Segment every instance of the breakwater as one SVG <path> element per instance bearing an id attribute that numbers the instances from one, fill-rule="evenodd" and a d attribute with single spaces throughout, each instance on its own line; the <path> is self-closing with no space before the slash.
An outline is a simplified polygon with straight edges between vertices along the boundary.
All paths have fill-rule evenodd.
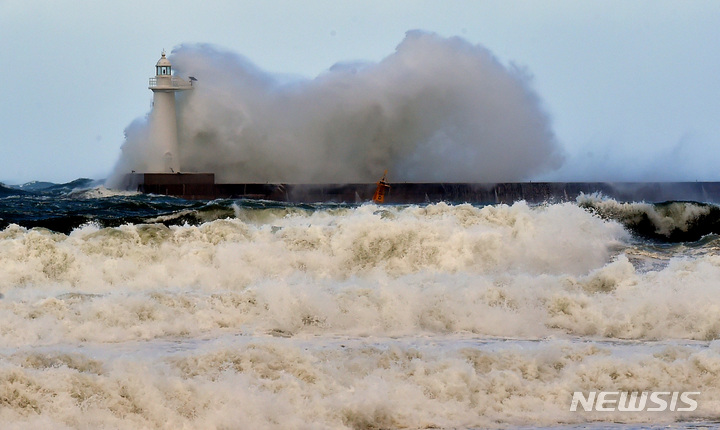
<path id="1" fill-rule="evenodd" d="M 523 200 L 534 203 L 549 201 L 562 201 L 575 200 L 579 195 L 598 193 L 619 201 L 639 201 L 656 202 L 679 200 L 720 203 L 720 182 L 513 182 L 509 183 L 392 183 L 385 201 L 392 204 L 429 203 L 443 201 L 457 203 L 465 202 L 482 204 L 507 203 Z M 247 198 L 294 202 L 338 202 L 355 203 L 371 200 L 376 187 L 376 183 L 319 184 L 293 184 L 251 183 L 231 184 L 215 183 L 214 173 L 135 173 L 127 176 L 125 188 L 146 193 L 175 196 L 188 199 Z"/>

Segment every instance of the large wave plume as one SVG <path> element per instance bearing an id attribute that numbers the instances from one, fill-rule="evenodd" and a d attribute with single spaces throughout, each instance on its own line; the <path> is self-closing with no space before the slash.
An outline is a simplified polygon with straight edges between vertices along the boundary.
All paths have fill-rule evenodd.
<path id="1" fill-rule="evenodd" d="M 207 45 L 183 45 L 173 51 L 170 59 L 180 76 L 195 76 L 199 80 L 194 91 L 177 95 L 177 102 L 182 170 L 187 171 L 215 172 L 218 182 L 355 182 L 374 181 L 388 168 L 394 181 L 435 181 L 490 182 L 524 180 L 560 166 L 563 156 L 552 132 L 549 119 L 523 70 L 502 65 L 489 50 L 459 38 L 444 38 L 432 33 L 410 31 L 392 54 L 377 63 L 337 64 L 313 80 L 291 79 L 262 71 L 241 56 Z M 138 119 L 127 128 L 121 157 L 109 182 L 112 186 L 123 175 L 132 171 L 147 171 L 153 147 L 149 137 L 147 119 Z"/>

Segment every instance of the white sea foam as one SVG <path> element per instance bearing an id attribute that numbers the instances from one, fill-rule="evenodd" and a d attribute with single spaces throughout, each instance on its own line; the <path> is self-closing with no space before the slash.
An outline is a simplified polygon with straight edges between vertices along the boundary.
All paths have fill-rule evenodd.
<path id="1" fill-rule="evenodd" d="M 71 197 L 87 199 L 94 199 L 111 197 L 120 196 L 132 196 L 140 194 L 138 191 L 131 191 L 123 190 L 109 189 L 102 185 L 87 189 L 74 190 L 68 194 Z"/>
<path id="2" fill-rule="evenodd" d="M 715 303 L 720 275 L 720 256 L 709 254 L 691 260 L 675 259 L 659 271 L 646 272 L 634 266 L 622 251 L 626 232 L 617 224 L 602 220 L 571 204 L 532 208 L 522 203 L 511 206 L 484 207 L 437 205 L 390 210 L 371 205 L 335 211 L 300 212 L 275 209 L 255 215 L 255 220 L 225 219 L 196 226 L 130 225 L 103 229 L 90 225 L 65 235 L 10 226 L 0 236 L 0 292 L 4 293 L 1 338 L 6 345 L 29 342 L 52 343 L 67 340 L 117 341 L 173 335 L 187 335 L 228 328 L 257 332 L 374 334 L 465 331 L 490 336 L 537 337 L 561 334 L 637 339 L 686 338 L 691 339 L 716 339 L 720 334 L 720 308 Z"/>
<path id="3" fill-rule="evenodd" d="M 515 425 L 553 425 L 559 423 L 582 423 L 589 420 L 637 422 L 714 417 L 720 396 L 720 350 L 717 344 L 703 345 L 660 344 L 656 346 L 618 345 L 588 345 L 583 342 L 551 341 L 535 343 L 482 342 L 470 339 L 450 339 L 439 341 L 423 338 L 397 340 L 382 338 L 330 340 L 226 337 L 212 342 L 173 346 L 169 342 L 149 349 L 141 345 L 115 351 L 111 348 L 68 353 L 56 350 L 23 350 L 7 356 L 0 370 L 0 419 L 6 423 L 19 423 L 13 428 L 85 428 L 109 427 L 121 429 L 152 428 L 364 429 L 373 428 L 470 428 Z M 690 413 L 569 412 L 572 391 L 619 389 L 638 391 L 656 389 L 701 391 L 697 411 Z"/>
<path id="4" fill-rule="evenodd" d="M 0 418 L 18 428 L 429 428 L 467 428 L 506 425 L 551 425 L 599 420 L 648 421 L 714 417 L 720 405 L 720 304 L 720 255 L 711 246 L 702 253 L 671 253 L 657 267 L 634 263 L 642 251 L 619 223 L 607 221 L 570 203 L 533 207 L 519 203 L 480 208 L 471 206 L 380 207 L 374 205 L 309 211 L 302 208 L 234 209 L 235 217 L 192 226 L 128 225 L 108 229 L 88 224 L 67 235 L 12 226 L 0 232 Z M 573 390 L 701 390 L 698 411 L 692 415 L 657 416 L 569 413 L 568 408 Z"/>

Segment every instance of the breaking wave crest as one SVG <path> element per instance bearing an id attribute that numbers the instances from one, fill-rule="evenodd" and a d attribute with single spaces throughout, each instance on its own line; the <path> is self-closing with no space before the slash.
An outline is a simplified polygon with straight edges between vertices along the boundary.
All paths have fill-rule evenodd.
<path id="1" fill-rule="evenodd" d="M 720 234 L 720 208 L 716 205 L 703 203 L 674 201 L 653 204 L 641 202 L 620 203 L 612 199 L 606 199 L 595 195 L 583 195 L 577 199 L 579 205 L 604 218 L 616 220 L 626 226 L 632 232 L 644 238 L 662 241 L 677 242 L 696 241 L 709 234 Z"/>
<path id="2" fill-rule="evenodd" d="M 720 238 L 707 234 L 699 242 L 676 244 L 640 240 L 628 232 L 629 213 L 648 206 L 599 201 L 532 206 L 522 203 L 481 207 L 469 205 L 385 206 L 291 205 L 269 202 L 195 202 L 139 196 L 109 196 L 98 200 L 127 210 L 116 226 L 106 219 L 73 227 L 68 234 L 11 224 L 0 232 L 0 419 L 14 429 L 55 428 L 250 428 L 275 429 L 464 428 L 580 424 L 590 422 L 656 422 L 660 420 L 716 420 L 720 381 L 720 285 Z M 660 416 L 649 413 L 568 412 L 573 391 L 701 391 L 696 412 Z M 688 204 L 674 206 L 670 233 L 712 207 Z"/>
<path id="3" fill-rule="evenodd" d="M 386 208 L 369 205 L 312 212 L 290 208 L 249 209 L 236 208 L 236 218 L 221 219 L 195 226 L 133 225 L 105 228 L 88 225 L 67 235 L 12 226 L 0 234 L 0 264 L 7 269 L 0 275 L 0 290 L 6 297 L 0 306 L 7 307 L 0 336 L 5 346 L 27 342 L 52 343 L 64 340 L 121 341 L 202 333 L 227 328 L 291 335 L 306 333 L 338 333 L 360 335 L 466 332 L 487 336 L 536 337 L 564 334 L 626 339 L 674 338 L 708 340 L 720 338 L 720 311 L 713 303 L 719 289 L 712 280 L 720 278 L 720 256 L 710 253 L 691 260 L 672 258 L 650 272 L 635 264 L 625 230 L 617 222 L 605 221 L 570 203 L 534 208 L 522 203 L 478 208 L 469 205 Z"/>

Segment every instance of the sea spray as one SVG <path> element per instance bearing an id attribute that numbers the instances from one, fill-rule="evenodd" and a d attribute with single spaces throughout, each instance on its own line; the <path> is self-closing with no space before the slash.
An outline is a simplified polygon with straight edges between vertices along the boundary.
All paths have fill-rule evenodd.
<path id="1" fill-rule="evenodd" d="M 260 70 L 241 56 L 207 45 L 183 45 L 175 49 L 170 57 L 177 73 L 198 78 L 194 91 L 178 95 L 178 118 L 182 171 L 215 172 L 218 182 L 247 182 L 338 183 L 375 181 L 388 168 L 394 181 L 438 181 L 475 182 L 523 180 L 558 167 L 562 161 L 562 152 L 551 130 L 549 119 L 531 86 L 529 77 L 520 68 L 503 66 L 488 49 L 456 37 L 447 39 L 431 33 L 411 30 L 393 53 L 378 63 L 339 64 L 313 79 L 290 81 Z M 152 163 L 153 145 L 149 137 L 147 120 L 139 119 L 128 126 L 121 157 L 108 185 L 119 186 L 122 176 L 132 171 L 145 172 Z"/>

